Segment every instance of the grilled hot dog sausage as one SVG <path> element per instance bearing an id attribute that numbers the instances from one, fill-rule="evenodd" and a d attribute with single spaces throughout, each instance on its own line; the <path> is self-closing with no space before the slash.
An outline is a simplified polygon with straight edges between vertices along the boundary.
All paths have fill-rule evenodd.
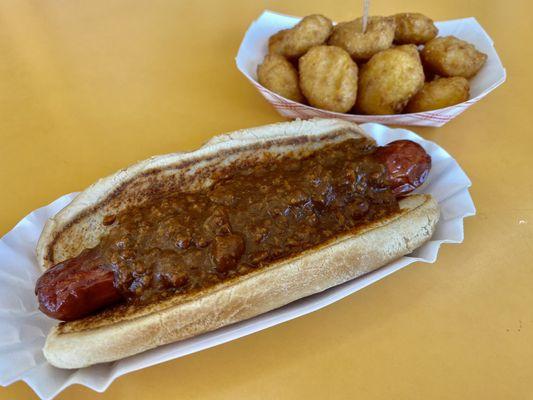
<path id="1" fill-rule="evenodd" d="M 110 266 L 103 264 L 98 254 L 92 249 L 88 249 L 77 256 L 60 263 L 51 268 L 38 279 L 36 286 L 36 293 L 38 298 L 40 310 L 50 317 L 66 321 L 77 319 L 90 314 L 100 309 L 113 304 L 121 300 L 122 296 L 114 283 L 114 274 Z"/>
<path id="2" fill-rule="evenodd" d="M 407 194 L 421 185 L 426 179 L 431 167 L 431 158 L 419 144 L 408 140 L 398 140 L 376 149 L 372 156 L 384 165 L 387 170 L 388 179 L 392 188 L 393 193 L 398 196 L 402 196 Z"/>

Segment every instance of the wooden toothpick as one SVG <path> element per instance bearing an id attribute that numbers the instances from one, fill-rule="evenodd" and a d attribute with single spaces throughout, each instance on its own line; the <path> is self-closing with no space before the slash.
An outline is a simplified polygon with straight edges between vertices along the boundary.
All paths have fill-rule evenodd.
<path id="1" fill-rule="evenodd" d="M 362 26 L 362 33 L 365 33 L 366 31 L 368 19 L 369 10 L 369 6 L 370 0 L 363 0 L 363 7 Z"/>

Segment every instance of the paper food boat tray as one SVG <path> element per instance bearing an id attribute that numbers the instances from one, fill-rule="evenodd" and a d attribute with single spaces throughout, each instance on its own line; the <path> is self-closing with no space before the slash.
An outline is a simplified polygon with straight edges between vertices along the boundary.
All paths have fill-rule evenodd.
<path id="1" fill-rule="evenodd" d="M 361 115 L 338 113 L 319 109 L 289 100 L 265 88 L 257 82 L 257 67 L 263 60 L 268 51 L 267 45 L 269 37 L 280 30 L 292 27 L 301 19 L 268 11 L 265 11 L 258 19 L 251 24 L 242 41 L 236 59 L 237 67 L 248 79 L 272 106 L 283 116 L 290 119 L 307 119 L 315 117 L 328 118 L 338 118 L 358 123 L 374 122 L 392 125 L 403 125 L 440 127 L 459 115 L 504 82 L 506 78 L 506 71 L 503 67 L 492 40 L 475 18 L 468 18 L 438 22 L 435 23 L 439 30 L 439 36 L 453 35 L 473 44 L 481 51 L 488 55 L 487 62 L 477 75 L 470 80 L 470 99 L 462 103 L 449 107 L 432 111 L 408 114 L 384 115 Z"/>

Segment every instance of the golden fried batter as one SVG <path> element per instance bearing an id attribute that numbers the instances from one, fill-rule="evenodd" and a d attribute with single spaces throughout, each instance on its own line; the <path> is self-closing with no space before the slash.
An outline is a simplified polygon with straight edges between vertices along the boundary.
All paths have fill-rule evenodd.
<path id="1" fill-rule="evenodd" d="M 299 86 L 297 69 L 284 57 L 277 54 L 268 54 L 265 58 L 262 64 L 258 66 L 257 73 L 259 83 L 268 89 L 288 99 L 298 102 L 303 102 L 303 97 Z"/>
<path id="2" fill-rule="evenodd" d="M 300 86 L 304 95 L 312 106 L 330 111 L 341 112 L 346 112 L 350 110 L 356 102 L 357 90 L 358 67 L 347 52 L 339 47 L 322 45 L 314 47 L 299 59 Z"/>
<path id="3" fill-rule="evenodd" d="M 474 76 L 481 68 L 485 63 L 487 59 L 487 55 L 479 51 L 471 44 L 452 36 L 439 37 L 427 42 L 421 54 L 424 65 L 429 69 L 440 76 L 446 77 L 461 76 L 467 78 Z"/>
<path id="4" fill-rule="evenodd" d="M 283 30 L 273 35 L 269 40 L 269 52 L 283 55 L 289 58 L 296 58 L 301 56 L 307 52 L 311 47 L 325 43 L 332 31 L 333 27 L 331 20 L 321 15 L 311 15 L 305 17 L 296 25 L 292 28 Z"/>
<path id="5" fill-rule="evenodd" d="M 438 30 L 431 19 L 420 13 L 400 13 L 393 16 L 396 23 L 396 27 L 394 37 L 394 42 L 400 44 L 423 44 L 437 36 Z"/>
<path id="6" fill-rule="evenodd" d="M 330 45 L 334 45 L 345 49 L 352 57 L 356 61 L 363 60 L 367 60 L 375 54 L 390 47 L 394 38 L 395 24 L 394 19 L 378 16 L 369 17 L 366 31 L 362 34 L 362 18 L 358 18 L 352 21 L 339 23 L 333 28 L 333 32 L 328 42 Z"/>
<path id="7" fill-rule="evenodd" d="M 424 80 L 423 68 L 418 57 L 414 55 L 406 45 L 401 48 L 395 48 L 386 50 L 375 55 L 362 67 L 360 74 L 356 110 L 364 114 L 393 114 L 400 113 L 411 97 L 423 86 Z"/>
<path id="8" fill-rule="evenodd" d="M 414 57 L 419 61 L 421 62 L 421 60 L 419 52 L 417 46 L 413 44 L 407 44 L 405 45 L 395 46 L 392 48 L 406 52 Z"/>
<path id="9" fill-rule="evenodd" d="M 440 78 L 424 84 L 421 90 L 412 97 L 403 112 L 411 113 L 427 111 L 448 107 L 468 100 L 469 96 L 469 84 L 468 80 L 462 77 L 453 77 L 449 78 Z"/>

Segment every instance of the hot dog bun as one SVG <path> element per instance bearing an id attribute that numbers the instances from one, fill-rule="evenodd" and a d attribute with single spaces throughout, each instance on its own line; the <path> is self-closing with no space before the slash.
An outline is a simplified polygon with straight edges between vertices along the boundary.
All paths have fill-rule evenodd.
<path id="1" fill-rule="evenodd" d="M 413 195 L 399 201 L 402 212 L 302 253 L 291 259 L 275 263 L 246 275 L 224 282 L 199 293 L 178 296 L 142 307 L 122 306 L 111 308 L 88 318 L 61 324 L 50 331 L 44 350 L 45 357 L 54 365 L 63 368 L 77 368 L 120 359 L 165 344 L 191 337 L 277 308 L 295 300 L 324 290 L 371 271 L 413 250 L 429 239 L 439 218 L 438 204 L 429 195 Z M 96 245 L 109 228 L 101 223 L 105 215 L 114 214 L 128 206 L 142 203 L 148 197 L 173 190 L 189 191 L 211 185 L 210 176 L 213 172 L 255 162 L 266 154 L 304 154 L 329 144 L 366 135 L 356 124 L 338 120 L 315 119 L 269 125 L 215 137 L 202 148 L 194 152 L 154 157 L 141 162 L 99 181 L 80 194 L 72 203 L 47 222 L 38 244 L 37 255 L 40 265 L 45 268 L 77 255 L 82 250 Z"/>

